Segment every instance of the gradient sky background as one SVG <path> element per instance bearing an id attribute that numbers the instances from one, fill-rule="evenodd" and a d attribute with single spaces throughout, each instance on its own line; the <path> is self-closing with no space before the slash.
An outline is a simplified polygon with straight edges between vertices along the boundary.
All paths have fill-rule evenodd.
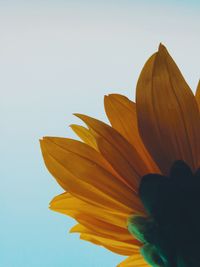
<path id="1" fill-rule="evenodd" d="M 48 202 L 62 190 L 47 171 L 44 166 L 40 151 L 38 139 L 45 135 L 75 137 L 67 125 L 79 122 L 71 114 L 75 112 L 85 113 L 106 120 L 103 109 L 103 95 L 114 92 L 125 94 L 134 100 L 135 88 L 137 78 L 145 61 L 157 48 L 160 42 L 165 44 L 180 67 L 191 87 L 195 90 L 200 74 L 200 15 L 200 6 L 199 1 L 136 1 L 132 0 L 114 1 L 69 1 L 65 0 L 45 1 L 0 1 L 0 86 L 1 94 L 0 101 L 1 139 L 0 220 L 0 267 L 113 267 L 124 258 L 103 249 L 79 240 L 77 235 L 68 234 L 68 230 L 75 223 L 72 219 L 48 210 Z"/>

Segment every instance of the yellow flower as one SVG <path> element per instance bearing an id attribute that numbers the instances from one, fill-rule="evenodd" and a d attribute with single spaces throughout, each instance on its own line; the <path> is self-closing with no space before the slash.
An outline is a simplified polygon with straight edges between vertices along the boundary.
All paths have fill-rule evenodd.
<path id="1" fill-rule="evenodd" d="M 177 251 L 178 242 L 182 236 L 177 236 L 177 230 L 182 219 L 182 204 L 176 201 L 177 195 L 187 207 L 185 190 L 191 196 L 199 185 L 199 182 L 195 180 L 195 186 L 189 186 L 188 177 L 193 176 L 200 176 L 198 172 L 194 174 L 200 164 L 200 116 L 199 112 L 200 102 L 200 86 L 197 88 L 196 99 L 175 63 L 164 46 L 160 44 L 159 51 L 152 55 L 145 65 L 138 80 L 136 91 L 136 103 L 121 95 L 115 94 L 105 96 L 105 111 L 112 126 L 85 115 L 76 114 L 88 127 L 73 125 L 71 127 L 83 142 L 66 138 L 50 137 L 44 137 L 41 141 L 41 147 L 46 167 L 66 192 L 54 198 L 49 206 L 53 210 L 71 216 L 78 222 L 70 231 L 80 233 L 80 238 L 102 246 L 112 251 L 129 257 L 117 266 L 124 267 L 133 266 L 137 267 L 149 266 L 146 261 L 154 266 L 175 266 L 168 263 L 175 261 L 177 266 L 181 266 L 183 250 Z M 179 176 L 183 177 L 185 187 L 180 189 Z M 193 204 L 200 201 L 198 197 L 187 200 Z M 181 231 L 187 231 L 189 219 Z M 190 215 L 195 216 L 188 213 L 190 209 L 186 209 L 184 216 Z M 174 246 L 177 245 L 172 251 L 169 247 Z M 176 213 L 181 215 L 176 219 Z M 172 216 L 172 221 L 167 219 Z"/>

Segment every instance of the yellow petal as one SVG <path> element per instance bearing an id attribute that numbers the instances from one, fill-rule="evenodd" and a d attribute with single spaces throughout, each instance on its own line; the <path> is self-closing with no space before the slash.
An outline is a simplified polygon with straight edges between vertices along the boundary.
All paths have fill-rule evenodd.
<path id="1" fill-rule="evenodd" d="M 76 219 L 81 225 L 85 227 L 91 232 L 97 236 L 107 239 L 110 239 L 123 242 L 129 244 L 139 247 L 141 246 L 141 243 L 137 240 L 133 238 L 127 230 L 119 227 L 114 226 L 110 224 L 103 222 L 91 217 L 85 216 L 84 214 L 80 214 Z M 82 233 L 84 232 L 79 229 L 77 231 L 77 227 L 73 227 L 70 232 L 77 232 Z"/>
<path id="2" fill-rule="evenodd" d="M 78 125 L 73 124 L 69 126 L 72 128 L 72 129 L 80 138 L 84 142 L 95 149 L 97 149 L 97 146 L 96 141 L 89 129 L 88 129 L 85 127 Z"/>
<path id="3" fill-rule="evenodd" d="M 87 125 L 90 128 L 95 132 L 97 141 L 98 147 L 100 151 L 103 155 L 118 173 L 123 177 L 133 190 L 137 192 L 138 186 L 141 178 L 144 174 L 149 173 L 147 167 L 142 163 L 142 159 L 134 148 L 126 139 L 110 126 L 98 120 L 85 115 L 80 114 L 76 114 L 76 116 L 83 120 Z"/>
<path id="4" fill-rule="evenodd" d="M 72 140 L 65 138 L 55 138 L 45 137 L 42 142 L 48 154 L 56 163 L 60 165 L 63 171 L 63 169 L 78 179 L 92 186 L 97 189 L 104 194 L 111 198 L 114 202 L 118 203 L 118 211 L 120 208 L 131 211 L 133 207 L 140 210 L 141 208 L 139 205 L 141 205 L 140 201 L 134 195 L 131 189 L 121 181 L 113 175 L 102 166 L 98 156 L 98 152 L 93 149 L 87 145 L 78 141 Z M 67 175 L 63 172 L 59 178 L 66 187 L 67 188 L 72 183 L 65 179 Z M 48 165 L 47 168 L 52 168 L 52 166 Z M 138 206 L 134 206 L 137 202 L 138 202 Z M 56 169 L 58 170 L 58 166 Z"/>
<path id="5" fill-rule="evenodd" d="M 76 219 L 80 214 L 84 214 L 88 217 L 96 218 L 96 219 L 113 225 L 118 226 L 121 228 L 127 229 L 127 223 L 128 213 L 118 213 L 114 213 L 114 211 L 95 205 L 90 204 L 73 196 L 69 193 L 63 193 L 52 200 L 50 204 L 50 208 L 55 211 L 71 216 Z"/>
<path id="6" fill-rule="evenodd" d="M 158 52 L 149 59 L 145 65 L 138 80 L 136 96 L 136 103 L 138 120 L 140 133 L 144 143 L 158 165 L 164 174 L 168 174 L 170 167 L 175 160 L 183 160 L 190 165 L 193 169 L 197 168 L 198 162 L 200 155 L 200 144 L 199 139 L 200 133 L 199 114 L 198 107 L 193 94 L 175 63 L 167 51 L 165 47 L 161 45 Z"/>
<path id="7" fill-rule="evenodd" d="M 134 267 L 132 266 L 137 267 L 149 267 L 149 266 L 145 261 L 141 254 L 139 252 L 137 253 L 136 253 L 133 255 L 129 257 L 118 265 L 117 267 Z"/>
<path id="8" fill-rule="evenodd" d="M 123 95 L 115 94 L 111 94 L 104 97 L 104 104 L 106 113 L 113 128 L 117 130 L 120 134 L 126 138 L 139 154 L 142 160 L 144 165 L 148 167 L 148 173 L 157 173 L 159 172 L 158 168 L 152 159 L 145 147 L 143 143 L 139 134 L 138 129 L 136 111 L 136 104 Z"/>
<path id="9" fill-rule="evenodd" d="M 94 244 L 102 246 L 118 254 L 124 255 L 128 256 L 138 252 L 139 248 L 137 245 L 126 243 L 122 241 L 100 237 L 92 233 L 84 233 L 80 235 L 80 237 L 81 239 L 94 243 Z"/>
<path id="10" fill-rule="evenodd" d="M 199 110 L 200 112 L 200 81 L 199 81 L 196 91 L 195 98 L 196 96 L 197 105 L 198 103 Z"/>
<path id="11" fill-rule="evenodd" d="M 103 209 L 101 209 L 93 205 L 93 206 L 72 196 L 68 193 L 61 194 L 52 200 L 50 208 L 54 210 L 59 212 L 64 213 L 74 218 L 80 223 L 72 228 L 70 232 L 74 233 L 77 232 L 83 234 L 87 234 L 92 235 L 92 239 L 95 239 L 96 241 L 103 240 L 103 245 L 111 246 L 110 245 L 112 239 L 112 248 L 116 241 L 120 241 L 119 244 L 123 245 L 126 249 L 131 247 L 136 248 L 141 246 L 141 243 L 134 239 L 128 231 L 127 228 L 127 216 L 125 217 L 121 215 L 115 214 Z M 124 248 L 120 248 L 120 250 L 124 250 Z M 120 226 L 118 225 L 120 221 Z"/>

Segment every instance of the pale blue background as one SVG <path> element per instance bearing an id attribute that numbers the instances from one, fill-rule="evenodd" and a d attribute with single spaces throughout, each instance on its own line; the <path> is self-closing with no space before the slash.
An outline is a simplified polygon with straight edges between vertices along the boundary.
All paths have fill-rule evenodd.
<path id="1" fill-rule="evenodd" d="M 119 1 L 63 1 L 59 0 L 51 1 L 38 1 L 0 1 L 0 117 L 1 131 L 0 218 L 0 267 L 101 267 L 113 267 L 123 258 L 103 249 L 79 240 L 77 235 L 68 234 L 68 230 L 74 224 L 73 220 L 48 210 L 48 203 L 54 196 L 62 192 L 44 166 L 40 152 L 38 140 L 44 135 L 67 136 L 74 137 L 67 125 L 78 122 L 72 115 L 73 112 L 81 112 L 104 119 L 103 106 L 103 95 L 114 92 L 123 93 L 134 99 L 135 86 L 139 73 L 145 61 L 157 48 L 159 42 L 163 42 L 177 61 L 190 85 L 195 88 L 200 75 L 200 15 L 200 6 L 199 1 L 132 1 L 125 0 Z"/>

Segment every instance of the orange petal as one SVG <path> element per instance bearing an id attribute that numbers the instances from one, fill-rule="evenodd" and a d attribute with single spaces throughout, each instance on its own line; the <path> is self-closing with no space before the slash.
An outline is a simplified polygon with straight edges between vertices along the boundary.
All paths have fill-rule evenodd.
<path id="1" fill-rule="evenodd" d="M 117 267 L 134 267 L 132 266 L 137 267 L 149 267 L 149 266 L 145 261 L 141 254 L 139 252 L 137 253 L 136 253 L 133 255 L 129 257 L 118 265 Z"/>
<path id="2" fill-rule="evenodd" d="M 71 173 L 80 179 L 82 179 L 86 182 L 96 187 L 96 188 L 122 203 L 126 206 L 132 207 L 134 198 L 131 190 L 121 181 L 114 176 L 106 169 L 102 163 L 99 153 L 90 147 L 83 143 L 73 140 L 65 138 L 55 138 L 45 137 L 44 141 L 50 154 L 59 162 Z"/>
<path id="3" fill-rule="evenodd" d="M 159 172 L 158 168 L 152 159 L 145 147 L 143 143 L 139 134 L 138 129 L 136 111 L 136 104 L 123 95 L 115 94 L 111 94 L 104 97 L 104 104 L 106 113 L 113 128 L 115 129 L 131 143 L 140 156 L 142 160 L 144 165 L 148 167 L 148 173 L 153 173 L 151 172 L 157 173 Z"/>
<path id="4" fill-rule="evenodd" d="M 107 195 L 90 184 L 78 178 L 72 174 L 61 164 L 52 156 L 49 154 L 44 144 L 44 142 L 42 139 L 41 143 L 41 147 L 44 160 L 46 166 L 49 171 L 55 178 L 60 185 L 67 191 L 68 191 L 74 196 L 93 205 L 95 205 L 102 208 L 110 210 L 114 210 L 117 212 L 121 213 L 125 212 L 126 213 L 130 213 L 131 209 L 122 205 L 109 196 Z"/>
<path id="5" fill-rule="evenodd" d="M 89 129 L 88 129 L 85 127 L 78 125 L 73 124 L 69 126 L 72 128 L 72 129 L 83 142 L 84 142 L 95 149 L 97 149 L 97 146 L 96 141 Z"/>
<path id="6" fill-rule="evenodd" d="M 65 138 L 53 138 L 47 137 L 42 140 L 43 146 L 46 150 L 48 155 L 54 160 L 54 166 L 56 163 L 57 167 L 53 170 L 55 171 L 62 169 L 59 178 L 65 186 L 65 189 L 72 184 L 65 178 L 68 172 L 77 179 L 82 181 L 95 188 L 113 200 L 112 202 L 118 203 L 118 210 L 123 209 L 131 211 L 133 207 L 140 210 L 142 206 L 139 200 L 133 193 L 131 189 L 121 181 L 110 173 L 108 170 L 101 165 L 102 163 L 99 159 L 99 153 L 87 145 L 78 141 L 72 140 Z M 47 166 L 50 170 L 53 166 L 52 162 L 52 166 L 47 163 Z M 65 173 L 66 169 L 67 173 Z"/>
<path id="7" fill-rule="evenodd" d="M 164 174 L 168 174 L 170 167 L 175 160 L 183 160 L 190 165 L 193 169 L 197 168 L 198 162 L 200 155 L 200 144 L 199 140 L 200 132 L 200 126 L 199 122 L 200 118 L 197 104 L 193 94 L 175 63 L 164 46 L 160 45 L 159 51 L 150 58 L 145 65 L 138 80 L 136 95 L 136 103 L 138 120 L 140 133 L 145 145 Z"/>
<path id="8" fill-rule="evenodd" d="M 76 114 L 76 116 L 83 120 L 87 125 L 90 128 L 95 132 L 98 146 L 99 150 L 112 166 L 126 181 L 130 185 L 133 190 L 137 192 L 138 186 L 141 178 L 144 174 L 148 173 L 148 169 L 143 163 L 141 158 L 135 149 L 130 144 L 126 139 L 110 126 L 98 120 L 85 115 L 80 114 Z"/>
<path id="9" fill-rule="evenodd" d="M 198 103 L 199 110 L 200 112 L 200 81 L 199 81 L 196 91 L 195 98 L 196 96 L 197 105 Z"/>
<path id="10" fill-rule="evenodd" d="M 127 219 L 129 215 L 128 213 L 114 213 L 114 211 L 95 205 L 90 204 L 73 196 L 69 193 L 64 193 L 62 194 L 57 196 L 52 200 L 50 204 L 50 208 L 55 211 L 71 216 L 76 219 L 78 218 L 80 214 L 85 214 L 85 216 L 94 218 L 103 222 L 107 222 L 109 224 L 120 227 L 120 228 L 127 229 Z"/>
<path id="11" fill-rule="evenodd" d="M 78 136 L 87 144 L 95 149 L 95 150 L 99 151 L 96 140 L 94 136 L 95 135 L 92 129 L 88 129 L 82 126 L 76 125 L 71 125 L 71 127 Z M 123 179 L 112 167 L 106 160 L 101 157 L 102 158 L 101 161 L 103 161 L 104 167 L 106 167 L 109 171 L 120 179 L 123 180 Z M 100 155 L 99 156 L 100 158 Z"/>

